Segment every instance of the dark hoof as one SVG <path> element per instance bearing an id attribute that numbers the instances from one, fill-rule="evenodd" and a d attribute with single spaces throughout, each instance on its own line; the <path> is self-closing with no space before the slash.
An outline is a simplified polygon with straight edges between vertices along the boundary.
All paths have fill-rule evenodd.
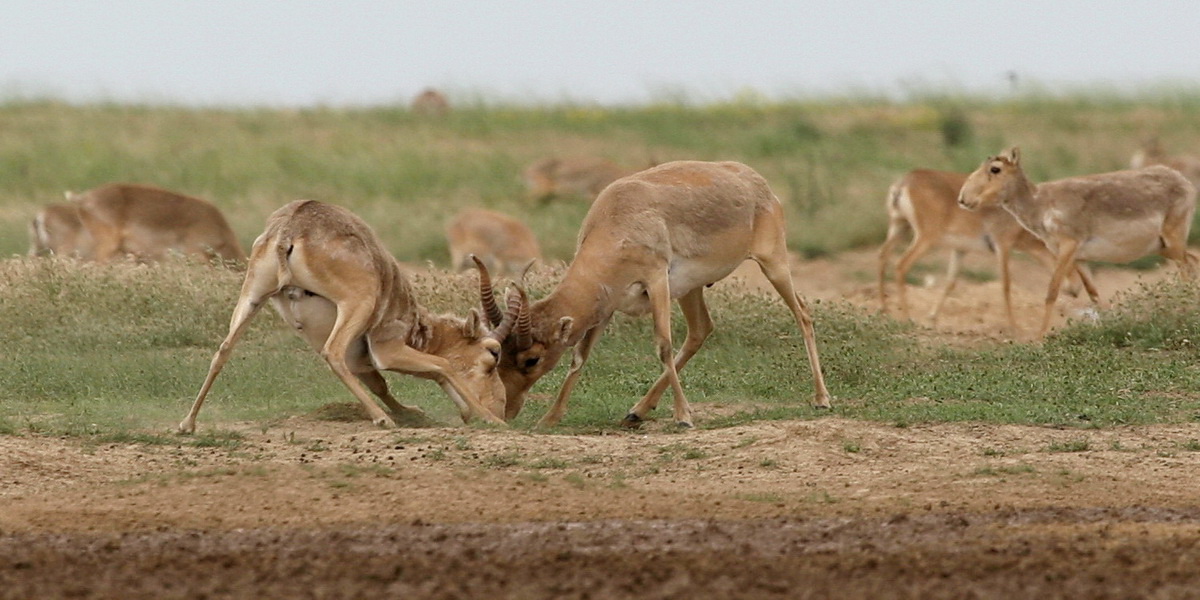
<path id="1" fill-rule="evenodd" d="M 692 423 L 685 421 L 677 421 L 675 425 L 681 429 L 690 429 L 694 427 Z"/>
<path id="2" fill-rule="evenodd" d="M 621 426 L 626 428 L 635 429 L 639 428 L 643 422 L 642 418 L 633 413 L 628 413 L 620 422 Z"/>

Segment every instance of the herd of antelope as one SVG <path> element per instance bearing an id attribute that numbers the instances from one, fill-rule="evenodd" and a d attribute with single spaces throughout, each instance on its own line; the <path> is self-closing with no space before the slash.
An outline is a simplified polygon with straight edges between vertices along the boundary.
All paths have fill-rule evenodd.
<path id="1" fill-rule="evenodd" d="M 422 412 L 393 398 L 380 371 L 390 370 L 436 381 L 458 408 L 464 423 L 474 418 L 501 425 L 519 415 L 529 389 L 571 350 L 570 367 L 557 396 L 537 425 L 557 425 L 592 349 L 615 313 L 651 316 L 661 375 L 628 411 L 621 424 L 637 428 L 670 387 L 675 424 L 692 427 L 693 415 L 678 376 L 714 329 L 703 291 L 752 259 L 792 313 L 802 334 L 813 381 L 815 407 L 830 407 L 811 315 L 792 278 L 785 236 L 783 205 L 757 171 L 738 162 L 673 161 L 630 173 L 607 161 L 545 160 L 524 171 L 533 200 L 565 193 L 595 197 L 580 227 L 575 254 L 557 286 L 546 296 L 531 302 L 519 275 L 542 256 L 534 234 L 522 221 L 490 210 L 469 208 L 446 225 L 452 268 L 478 271 L 480 306 L 465 317 L 432 314 L 420 302 L 401 269 L 368 224 L 344 208 L 311 200 L 294 201 L 271 214 L 247 257 L 218 208 L 204 200 L 145 185 L 107 184 L 41 209 L 30 226 L 31 255 L 56 254 L 104 263 L 122 256 L 150 263 L 171 253 L 195 255 L 244 267 L 245 277 L 225 336 L 179 432 L 195 432 L 197 413 L 247 325 L 266 302 L 317 351 L 378 426 L 388 427 Z M 939 244 L 952 250 L 945 286 L 930 314 L 935 317 L 955 284 L 962 252 L 987 249 L 996 255 L 1008 325 L 1016 330 L 1010 295 L 1010 251 L 1028 252 L 1051 271 L 1039 335 L 1046 334 L 1060 286 L 1073 276 L 1096 303 L 1099 297 L 1086 261 L 1129 262 L 1155 252 L 1179 264 L 1186 277 L 1195 278 L 1197 257 L 1186 246 L 1195 206 L 1200 160 L 1166 156 L 1155 142 L 1135 154 L 1131 169 L 1034 184 L 1025 174 L 1017 147 L 988 158 L 971 174 L 917 169 L 898 179 L 887 192 L 888 233 L 879 255 L 879 301 L 887 310 L 886 273 L 895 245 L 907 229 L 913 238 L 894 268 L 901 314 L 908 316 L 904 277 L 915 261 Z M 672 300 L 678 302 L 687 323 L 686 337 L 676 353 L 670 324 Z M 492 273 L 518 276 L 501 297 L 493 285 Z"/>

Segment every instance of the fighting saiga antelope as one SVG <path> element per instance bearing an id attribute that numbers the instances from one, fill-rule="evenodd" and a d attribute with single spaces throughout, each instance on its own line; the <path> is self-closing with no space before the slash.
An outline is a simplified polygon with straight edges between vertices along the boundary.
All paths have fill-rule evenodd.
<path id="1" fill-rule="evenodd" d="M 436 381 L 458 407 L 464 423 L 474 415 L 492 423 L 503 423 L 504 391 L 495 369 L 502 339 L 508 334 L 516 315 L 516 305 L 494 331 L 484 332 L 478 312 L 473 309 L 466 320 L 431 314 L 419 304 L 407 279 L 367 223 L 342 207 L 301 199 L 278 209 L 268 219 L 265 231 L 256 239 L 227 335 L 214 356 L 204 382 L 189 413 L 179 426 L 180 432 L 193 433 L 198 413 L 213 383 L 251 319 L 269 299 L 281 316 L 318 350 L 336 376 L 348 387 L 378 427 L 396 425 L 367 394 L 364 384 L 397 416 L 421 411 L 399 403 L 390 394 L 380 370 L 397 371 Z"/>
<path id="2" fill-rule="evenodd" d="M 78 194 L 67 192 L 66 197 L 75 208 L 77 221 L 62 218 L 66 209 L 48 208 L 56 218 L 58 233 L 41 238 L 37 218 L 30 234 L 35 236 L 32 245 L 39 246 L 45 244 L 48 251 L 59 254 L 75 254 L 84 259 L 105 262 L 128 255 L 142 261 L 159 261 L 172 252 L 230 261 L 244 261 L 246 257 L 231 228 L 218 208 L 205 200 L 146 185 L 116 183 L 103 185 Z"/>
<path id="3" fill-rule="evenodd" d="M 79 215 L 79 206 L 74 203 L 56 203 L 43 206 L 35 216 L 29 227 L 30 247 L 28 256 L 47 256 L 52 255 L 84 258 L 84 252 L 92 247 L 92 239 L 83 225 Z"/>
<path id="4" fill-rule="evenodd" d="M 957 205 L 958 194 L 969 174 L 922 169 L 909 171 L 889 188 L 886 207 L 889 219 L 887 236 L 879 252 L 878 284 L 881 310 L 888 308 L 885 284 L 887 266 L 895 245 L 906 230 L 912 230 L 911 244 L 901 255 L 895 267 L 895 280 L 901 313 L 904 317 L 908 316 L 906 276 L 913 264 L 937 245 L 948 246 L 951 252 L 944 286 L 928 317 L 935 320 L 957 281 L 961 256 L 968 251 L 989 251 L 995 253 L 1009 328 L 1015 332 L 1017 328 L 1011 301 L 1010 259 L 1012 250 L 1016 249 L 1031 255 L 1052 269 L 1054 264 L 1053 256 L 1040 240 L 1020 225 L 1012 215 L 998 206 L 969 212 Z"/>
<path id="5" fill-rule="evenodd" d="M 1179 172 L 1161 165 L 1132 170 L 1073 177 L 1037 184 L 1032 183 L 1023 172 L 1018 148 L 1014 147 L 987 159 L 967 179 L 960 191 L 959 204 L 970 210 L 999 206 L 1011 213 L 1021 225 L 1040 238 L 1054 255 L 1056 265 L 1049 284 L 1040 335 L 1046 334 L 1062 280 L 1081 259 L 1120 263 L 1129 262 L 1155 252 L 1177 263 L 1188 278 L 1195 278 L 1197 257 L 1187 251 L 1187 240 L 1196 201 L 1196 188 Z M 1088 277 L 1083 282 L 1093 302 L 1098 302 L 1098 293 Z"/>
<path id="6" fill-rule="evenodd" d="M 830 399 L 821 371 L 812 320 L 803 298 L 795 291 L 789 269 L 782 205 L 764 179 L 748 166 L 734 162 L 679 161 L 667 163 L 618 180 L 604 190 L 587 213 L 578 236 L 576 254 L 560 284 L 547 296 L 529 306 L 520 287 L 521 303 L 515 330 L 505 341 L 499 369 L 507 394 L 506 418 L 513 418 L 521 410 L 527 390 L 557 363 L 567 348 L 575 347 L 570 369 L 553 405 L 538 424 L 551 427 L 564 416 L 567 400 L 593 347 L 615 311 L 634 315 L 650 313 L 654 323 L 654 337 L 663 372 L 648 392 L 628 413 L 623 423 L 635 427 L 655 407 L 668 385 L 674 392 L 674 421 L 683 426 L 692 426 L 693 416 L 677 376 L 714 328 L 703 295 L 704 287 L 726 277 L 746 259 L 755 260 L 792 312 L 802 332 L 812 374 L 816 406 L 828 408 Z M 688 325 L 686 340 L 673 360 L 670 320 L 672 298 L 678 300 Z M 486 313 L 494 324 L 502 312 L 487 301 L 491 284 L 480 272 Z"/>
<path id="7" fill-rule="evenodd" d="M 518 219 L 495 211 L 479 208 L 467 208 L 460 211 L 446 226 L 446 231 L 452 267 L 458 270 L 464 270 L 475 267 L 470 257 L 475 254 L 491 270 L 498 273 L 513 274 L 518 273 L 533 261 L 540 260 L 542 256 L 539 244 L 532 230 Z"/>

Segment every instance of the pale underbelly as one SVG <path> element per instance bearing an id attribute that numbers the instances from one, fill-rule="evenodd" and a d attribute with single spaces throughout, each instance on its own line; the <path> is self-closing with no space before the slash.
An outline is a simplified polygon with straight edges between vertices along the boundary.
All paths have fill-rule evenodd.
<path id="1" fill-rule="evenodd" d="M 668 282 L 671 299 L 677 299 L 701 287 L 723 279 L 735 270 L 746 258 L 739 258 L 735 261 L 731 260 L 716 264 L 706 264 L 693 261 L 677 261 L 671 264 L 668 270 Z M 617 308 L 621 312 L 631 315 L 643 315 L 650 311 L 649 298 L 643 285 L 639 283 L 632 286 L 626 291 Z"/>
<path id="2" fill-rule="evenodd" d="M 1162 248 L 1161 238 L 1156 235 L 1151 237 L 1142 236 L 1129 239 L 1095 238 L 1090 239 L 1081 244 L 1077 253 L 1077 259 L 1082 260 L 1122 263 L 1132 262 L 1145 256 L 1158 253 Z"/>
<path id="3" fill-rule="evenodd" d="M 991 252 L 993 249 L 987 238 L 983 235 L 973 236 L 968 236 L 948 234 L 941 239 L 941 245 L 947 248 L 968 252 Z"/>
<path id="4" fill-rule="evenodd" d="M 668 271 L 670 291 L 672 299 L 677 299 L 702 286 L 710 284 L 725 278 L 737 268 L 746 259 L 740 258 L 716 264 L 706 264 L 690 261 L 677 261 L 671 264 Z"/>

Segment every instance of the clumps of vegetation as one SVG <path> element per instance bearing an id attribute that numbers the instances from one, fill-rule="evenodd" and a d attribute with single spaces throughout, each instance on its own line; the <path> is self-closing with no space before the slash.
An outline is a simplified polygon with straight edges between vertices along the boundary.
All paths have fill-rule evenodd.
<path id="1" fill-rule="evenodd" d="M 235 449 L 240 447 L 243 443 L 244 439 L 244 435 L 239 432 L 227 430 L 212 430 L 205 431 L 186 442 L 191 446 L 203 448 L 216 448 Z"/>
<path id="2" fill-rule="evenodd" d="M 1150 284 L 1142 283 L 1135 289 L 1121 294 L 1110 310 L 1104 311 L 1098 320 L 1076 322 L 1053 335 L 1047 343 L 1057 346 L 1077 346 L 1084 345 L 1159 351 L 1165 350 L 1185 352 L 1193 355 L 1200 354 L 1200 287 L 1196 283 L 1173 279 Z"/>
<path id="3" fill-rule="evenodd" d="M 315 410 L 309 413 L 310 417 L 316 420 L 339 422 L 356 422 L 370 420 L 366 412 L 360 402 L 338 402 L 325 404 L 319 407 Z"/>
<path id="4" fill-rule="evenodd" d="M 943 109 L 939 112 L 938 127 L 944 146 L 948 149 L 958 148 L 967 144 L 972 140 L 973 134 L 970 122 L 965 111 L 957 107 Z"/>
<path id="5" fill-rule="evenodd" d="M 214 349 L 224 333 L 240 286 L 241 273 L 182 258 L 151 266 L 129 262 L 110 265 L 100 265 L 65 259 L 17 259 L 0 261 L 0 276 L 4 289 L 0 297 L 0 344 L 30 349 L 115 347 L 130 349 L 201 347 Z"/>
<path id="6" fill-rule="evenodd" d="M 1084 437 L 1058 442 L 1053 442 L 1049 444 L 1047 450 L 1050 452 L 1084 452 L 1091 449 L 1090 439 Z"/>

